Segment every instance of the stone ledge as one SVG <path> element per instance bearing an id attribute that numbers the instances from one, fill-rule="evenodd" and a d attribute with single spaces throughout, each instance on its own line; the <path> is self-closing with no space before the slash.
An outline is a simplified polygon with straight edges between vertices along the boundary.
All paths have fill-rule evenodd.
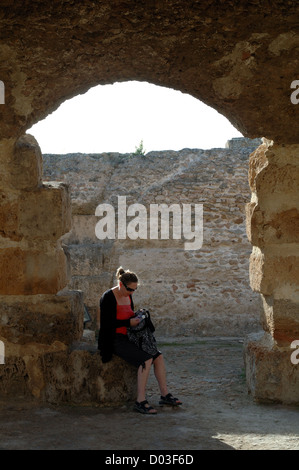
<path id="1" fill-rule="evenodd" d="M 45 386 L 41 393 L 43 401 L 54 403 L 92 404 L 111 405 L 119 404 L 129 400 L 133 400 L 136 393 L 137 370 L 119 358 L 115 356 L 109 363 L 103 364 L 99 353 L 95 345 L 84 343 L 74 344 L 73 348 L 67 355 L 63 352 L 46 354 L 43 358 L 43 370 Z"/>
<path id="2" fill-rule="evenodd" d="M 299 405 L 299 364 L 296 365 L 291 362 L 291 355 L 294 350 L 289 347 L 279 348 L 269 333 L 260 332 L 260 333 L 248 335 L 244 344 L 244 359 L 246 371 L 246 378 L 249 391 L 257 402 L 264 403 L 281 403 L 291 405 Z"/>
<path id="3" fill-rule="evenodd" d="M 99 353 L 96 348 L 95 344 L 75 343 L 66 351 L 49 352 L 37 357 L 11 357 L 7 360 L 5 365 L 0 365 L 0 395 L 3 399 L 9 395 L 20 398 L 34 398 L 41 402 L 56 404 L 104 405 L 106 406 L 119 404 L 134 399 L 136 392 L 137 370 L 115 355 L 109 363 L 103 364 Z"/>
<path id="4" fill-rule="evenodd" d="M 253 150 L 255 149 L 262 144 L 262 140 L 261 138 L 257 138 L 253 139 L 242 137 L 237 137 L 231 139 L 226 142 L 225 147 L 225 148 L 233 150 L 250 149 L 252 148 Z"/>
<path id="5" fill-rule="evenodd" d="M 64 290 L 56 295 L 39 295 L 17 296 L 0 296 L 0 336 L 3 341 L 11 344 L 28 345 L 32 344 L 49 345 L 56 341 L 68 345 L 82 337 L 83 329 L 83 293 L 80 291 L 72 291 Z M 9 347 L 5 353 L 9 355 Z"/>

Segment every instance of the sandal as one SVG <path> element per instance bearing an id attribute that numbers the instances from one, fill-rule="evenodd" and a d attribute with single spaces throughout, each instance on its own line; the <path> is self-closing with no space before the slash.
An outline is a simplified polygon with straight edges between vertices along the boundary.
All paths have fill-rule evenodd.
<path id="1" fill-rule="evenodd" d="M 145 400 L 141 402 L 135 402 L 134 409 L 135 410 L 143 414 L 157 414 L 157 411 L 151 406 L 145 406 L 148 405 L 148 401 L 146 400 Z"/>
<path id="2" fill-rule="evenodd" d="M 161 396 L 161 400 L 159 402 L 160 405 L 165 405 L 178 406 L 182 404 L 182 402 L 176 398 L 171 395 L 173 394 L 169 393 L 165 396 Z"/>

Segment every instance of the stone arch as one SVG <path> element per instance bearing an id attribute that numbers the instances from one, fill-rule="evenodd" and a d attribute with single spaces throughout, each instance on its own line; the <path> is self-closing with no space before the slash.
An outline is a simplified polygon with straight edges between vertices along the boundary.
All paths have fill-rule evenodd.
<path id="1" fill-rule="evenodd" d="M 221 112 L 247 137 L 265 137 L 269 140 L 252 156 L 250 176 L 253 198 L 247 209 L 249 237 L 254 246 L 251 262 L 251 286 L 263 294 L 265 315 L 263 323 L 266 336 L 247 344 L 248 382 L 257 399 L 297 402 L 298 372 L 289 361 L 289 342 L 298 336 L 298 157 L 298 109 L 290 99 L 299 41 L 296 26 L 298 3 L 278 0 L 266 7 L 262 2 L 220 2 L 209 1 L 187 4 L 182 0 L 139 2 L 124 1 L 117 5 L 107 1 L 99 3 L 85 0 L 77 4 L 27 1 L 17 4 L 4 1 L 1 22 L 4 43 L 0 53 L 3 66 L 1 79 L 5 86 L 5 105 L 1 105 L 0 157 L 2 204 L 0 210 L 2 245 L 0 257 L 3 268 L 0 283 L 1 302 L 12 319 L 1 326 L 0 335 L 7 343 L 6 352 L 8 356 L 28 359 L 23 368 L 30 370 L 29 390 L 36 396 L 41 396 L 47 381 L 31 348 L 30 334 L 24 338 L 18 329 L 9 326 L 24 306 L 30 314 L 22 329 L 33 334 L 31 318 L 38 318 L 37 325 L 43 326 L 36 295 L 50 296 L 48 305 L 43 312 L 44 319 L 60 308 L 64 313 L 65 329 L 81 315 L 78 296 L 71 294 L 57 298 L 57 293 L 66 284 L 67 264 L 59 243 L 60 234 L 68 230 L 69 213 L 68 192 L 65 186 L 42 186 L 39 149 L 35 142 L 22 136 L 25 130 L 52 111 L 65 99 L 85 91 L 95 84 L 131 79 L 144 80 L 185 91 Z M 63 330 L 57 326 L 56 337 L 45 332 L 41 342 L 43 354 L 63 353 L 77 335 L 78 331 L 65 342 Z M 38 238 L 32 239 L 32 224 L 36 223 Z M 47 210 L 53 215 L 46 220 L 44 215 Z"/>
<path id="2" fill-rule="evenodd" d="M 281 122 L 291 122 L 296 116 L 296 107 L 290 105 L 290 90 L 296 63 L 296 50 L 298 43 L 296 32 L 296 14 L 299 8 L 295 1 L 290 2 L 287 7 L 279 0 L 266 8 L 263 3 L 249 2 L 234 5 L 208 1 L 187 5 L 181 0 L 164 3 L 153 1 L 146 4 L 137 1 L 133 6 L 128 0 L 116 5 L 105 1 L 100 4 L 86 0 L 76 5 L 66 3 L 44 4 L 42 9 L 37 2 L 24 2 L 18 6 L 4 5 L 2 23 L 5 34 L 5 45 L 1 51 L 3 63 L 7 64 L 1 78 L 6 88 L 6 105 L 1 111 L 5 124 L 2 128 L 2 135 L 20 134 L 34 122 L 39 120 L 55 109 L 65 99 L 88 90 L 92 85 L 132 79 L 143 80 L 185 91 L 223 113 L 246 137 L 258 137 L 263 136 L 276 142 L 298 143 L 298 137 L 292 125 L 281 131 Z M 283 60 L 289 65 L 282 72 Z M 16 37 L 15 31 L 16 23 L 20 34 Z M 274 113 L 274 109 L 279 110 L 279 116 Z M 26 23 L 30 19 L 30 31 Z"/>

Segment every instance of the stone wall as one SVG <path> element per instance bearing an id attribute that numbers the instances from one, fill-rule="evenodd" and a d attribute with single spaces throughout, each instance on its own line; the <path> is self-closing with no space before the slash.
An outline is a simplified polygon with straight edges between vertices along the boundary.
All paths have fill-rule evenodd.
<path id="1" fill-rule="evenodd" d="M 69 288 L 83 290 L 84 300 L 93 318 L 90 328 L 95 329 L 95 309 L 101 294 L 115 283 L 114 274 L 119 265 L 136 272 L 139 276 L 140 286 L 134 297 L 136 307 L 146 306 L 150 309 L 159 334 L 178 335 L 242 335 L 258 329 L 261 305 L 259 296 L 249 288 L 249 257 L 252 249 L 246 235 L 245 222 L 245 204 L 250 201 L 250 191 L 248 181 L 248 166 L 249 154 L 260 144 L 260 140 L 240 139 L 229 140 L 227 147 L 209 150 L 185 149 L 178 151 L 149 152 L 146 156 L 113 153 L 93 154 L 43 155 L 44 180 L 61 181 L 70 185 L 73 225 L 72 231 L 64 237 L 65 249 L 71 260 L 71 280 Z M 95 226 L 99 218 L 94 215 L 98 204 L 109 203 L 117 210 L 118 196 L 126 196 L 127 206 L 137 202 L 149 209 L 150 204 L 193 204 L 203 204 L 203 247 L 197 250 L 185 250 L 183 239 L 173 239 L 170 229 L 170 240 L 132 239 L 98 240 L 95 235 Z M 128 216 L 127 221 L 133 220 Z"/>
<path id="2" fill-rule="evenodd" d="M 5 342 L 5 354 L 16 374 L 15 364 L 26 358 L 26 366 L 18 368 L 27 387 L 37 396 L 42 392 L 44 355 L 57 349 L 69 365 L 68 345 L 52 337 L 50 346 L 39 342 L 39 331 L 34 331 L 34 321 L 25 325 L 33 333 L 30 342 L 24 345 L 23 325 L 13 321 L 13 308 L 28 312 L 25 297 L 32 296 L 33 305 L 28 314 L 33 320 L 37 309 L 44 310 L 44 295 L 50 296 L 53 310 L 58 292 L 64 288 L 68 280 L 67 264 L 60 245 L 60 234 L 66 231 L 70 209 L 67 188 L 63 185 L 41 185 L 38 145 L 22 137 L 31 126 L 51 113 L 64 101 L 97 85 L 129 80 L 140 80 L 176 89 L 194 96 L 224 115 L 246 137 L 262 136 L 273 143 L 257 151 L 252 160 L 251 179 L 252 198 L 247 208 L 247 231 L 253 247 L 250 265 L 250 285 L 263 298 L 262 325 L 268 341 L 257 339 L 248 344 L 245 350 L 248 385 L 256 399 L 298 403 L 299 368 L 290 361 L 289 340 L 297 340 L 299 331 L 298 264 L 298 170 L 299 136 L 297 127 L 299 108 L 292 99 L 298 93 L 293 88 L 298 63 L 297 0 L 277 0 L 266 5 L 263 1 L 233 2 L 171 0 L 167 2 L 89 2 L 43 2 L 42 10 L 37 2 L 25 0 L 21 2 L 2 1 L 1 19 L 2 45 L 0 53 L 2 59 L 1 80 L 5 86 L 5 105 L 0 106 L 1 242 L 0 263 L 2 268 L 0 278 L 1 308 L 0 341 Z M 224 311 L 231 312 L 230 331 L 235 332 L 237 321 L 251 318 L 247 310 L 249 291 L 243 288 L 243 274 L 234 287 L 239 303 L 237 313 L 231 311 L 236 301 L 225 304 L 225 294 L 215 290 L 232 286 L 224 258 L 222 271 L 215 270 L 220 257 L 217 248 L 224 239 L 232 261 L 238 261 L 244 238 L 228 228 L 243 226 L 232 222 L 243 204 L 242 197 L 228 191 L 240 177 L 233 174 L 229 175 L 229 187 L 218 190 L 218 206 L 234 201 L 227 228 L 215 203 L 209 203 L 208 186 L 196 179 L 194 186 L 202 199 L 206 197 L 205 226 L 217 220 L 218 231 L 210 229 L 203 248 L 197 253 L 177 252 L 161 242 L 151 246 L 146 258 L 152 256 L 149 270 L 140 271 L 145 292 L 154 304 L 162 291 L 164 303 L 161 323 L 168 327 L 171 308 L 185 300 L 180 312 L 184 328 L 197 326 L 204 332 L 209 316 L 207 301 L 211 301 L 211 322 L 214 329 L 225 331 Z M 126 263 L 130 252 L 130 268 L 145 266 L 142 257 L 146 246 L 141 243 L 90 244 L 86 235 L 86 247 L 96 251 L 99 258 L 98 271 L 90 270 L 99 280 L 83 292 L 92 306 L 90 291 L 96 297 L 104 287 L 112 282 L 110 274 L 120 260 Z M 130 163 L 119 157 L 126 165 L 116 165 L 114 173 L 112 164 L 101 165 L 111 176 L 111 189 L 107 190 L 107 180 L 93 201 L 85 201 L 80 221 L 92 232 L 91 213 L 87 209 L 110 195 L 128 191 L 120 183 L 113 189 L 117 174 L 125 167 L 134 173 L 138 159 Z M 168 176 L 176 170 L 184 176 L 183 164 L 192 171 L 190 161 L 169 156 L 169 165 L 163 179 L 153 167 L 151 173 L 157 180 L 156 188 L 162 198 L 171 197 L 171 183 Z M 179 268 L 158 273 L 157 252 L 161 252 L 166 266 L 167 256 L 178 263 Z M 81 313 L 72 311 L 71 293 L 64 299 L 68 316 L 76 315 L 76 324 L 82 328 Z M 135 200 L 139 185 L 144 184 L 143 161 L 130 195 Z M 72 266 L 73 274 L 91 280 L 88 257 L 79 273 Z M 199 288 L 208 284 L 218 294 L 211 297 L 211 289 L 204 291 L 198 300 Z M 212 270 L 199 268 L 206 266 L 209 256 L 215 262 L 214 276 Z M 185 185 L 186 175 L 181 199 L 191 197 L 190 187 Z M 195 286 L 183 289 L 190 277 L 190 272 Z M 212 303 L 220 295 L 222 303 L 218 309 Z M 153 197 L 160 197 L 153 182 Z M 8 303 L 11 309 L 9 319 L 6 314 Z M 220 169 L 215 165 L 212 169 L 216 175 Z M 69 376 L 69 367 L 64 367 L 65 375 Z M 133 179 L 129 175 L 124 184 Z M 5 339 L 11 333 L 11 342 Z"/>

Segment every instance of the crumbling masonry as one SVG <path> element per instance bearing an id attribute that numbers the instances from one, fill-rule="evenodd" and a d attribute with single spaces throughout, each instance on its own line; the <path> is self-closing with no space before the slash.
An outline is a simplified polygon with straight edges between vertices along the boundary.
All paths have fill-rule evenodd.
<path id="1" fill-rule="evenodd" d="M 275 0 L 269 4 L 258 0 L 244 2 L 207 0 L 199 2 L 172 0 L 167 2 L 93 1 L 68 2 L 3 0 L 1 4 L 0 77 L 5 86 L 5 104 L 1 104 L 0 153 L 1 194 L 0 217 L 1 244 L 0 253 L 0 339 L 5 345 L 6 365 L 0 365 L 1 393 L 16 393 L 50 401 L 79 400 L 118 401 L 132 392 L 132 370 L 123 369 L 123 377 L 118 377 L 117 387 L 113 386 L 116 362 L 106 369 L 99 365 L 97 354 L 74 347 L 82 332 L 82 297 L 80 292 L 64 290 L 68 280 L 68 262 L 61 245 L 61 236 L 70 230 L 70 206 L 68 188 L 62 184 L 43 184 L 41 177 L 41 157 L 38 145 L 24 134 L 33 124 L 53 111 L 65 100 L 88 90 L 91 86 L 125 80 L 143 80 L 187 92 L 224 114 L 247 138 L 264 137 L 265 141 L 251 157 L 249 175 L 252 198 L 247 207 L 247 232 L 253 247 L 250 262 L 250 283 L 253 290 L 261 293 L 263 304 L 262 331 L 258 337 L 248 338 L 245 349 L 248 385 L 255 399 L 299 403 L 299 368 L 290 361 L 290 342 L 299 338 L 298 245 L 299 230 L 298 105 L 291 101 L 291 83 L 298 78 L 298 1 Z"/>

